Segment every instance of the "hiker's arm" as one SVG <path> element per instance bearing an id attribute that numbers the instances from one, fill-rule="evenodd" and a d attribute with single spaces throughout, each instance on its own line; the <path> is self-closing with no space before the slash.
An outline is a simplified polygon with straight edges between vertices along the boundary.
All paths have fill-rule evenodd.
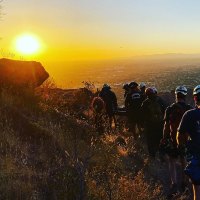
<path id="1" fill-rule="evenodd" d="M 102 98 L 103 94 L 102 96 L 102 92 L 99 92 L 98 96 Z"/>
<path id="2" fill-rule="evenodd" d="M 186 112 L 183 116 L 181 121 L 177 130 L 177 133 L 176 138 L 178 146 L 183 145 L 186 143 L 189 137 L 191 119 L 190 114 Z"/>
<path id="3" fill-rule="evenodd" d="M 170 135 L 170 126 L 169 119 L 170 107 L 169 107 L 165 110 L 164 121 L 165 121 L 163 131 L 163 139 L 167 139 Z"/>
<path id="4" fill-rule="evenodd" d="M 168 107 L 166 101 L 164 99 L 160 98 L 161 103 L 163 112 L 164 114 L 165 112 Z"/>
<path id="5" fill-rule="evenodd" d="M 141 105 L 140 109 L 142 114 L 144 114 L 144 101 Z"/>
<path id="6" fill-rule="evenodd" d="M 114 103 L 117 109 L 118 106 L 117 99 L 117 98 L 115 94 L 114 95 Z"/>
<path id="7" fill-rule="evenodd" d="M 126 109 L 129 105 L 129 100 L 130 98 L 128 93 L 125 99 L 125 107 Z"/>
<path id="8" fill-rule="evenodd" d="M 140 110 L 141 108 L 141 113 L 143 117 L 143 119 L 145 122 L 148 116 L 147 109 L 147 103 L 145 100 L 142 104 Z"/>
<path id="9" fill-rule="evenodd" d="M 117 110 L 118 106 L 117 102 L 117 98 L 114 92 L 112 94 L 112 100 L 114 107 L 115 110 Z"/>
<path id="10" fill-rule="evenodd" d="M 170 125 L 168 121 L 165 121 L 163 131 L 163 139 L 165 139 L 169 138 L 170 134 Z"/>

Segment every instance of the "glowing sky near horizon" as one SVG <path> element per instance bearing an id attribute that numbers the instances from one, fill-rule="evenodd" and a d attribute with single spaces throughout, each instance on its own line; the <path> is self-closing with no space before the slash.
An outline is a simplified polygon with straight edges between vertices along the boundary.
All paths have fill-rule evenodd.
<path id="1" fill-rule="evenodd" d="M 2 4 L 3 8 L 3 15 L 0 24 L 0 35 L 2 39 L 0 41 L 0 47 L 6 50 L 14 51 L 12 42 L 16 36 L 28 32 L 35 34 L 42 40 L 46 47 L 45 51 L 37 58 L 55 61 L 59 60 L 63 61 L 68 60 L 120 58 L 140 55 L 170 53 L 200 53 L 200 28 L 199 24 L 200 18 L 200 0 L 103 0 L 30 0 L 4 0 Z"/>

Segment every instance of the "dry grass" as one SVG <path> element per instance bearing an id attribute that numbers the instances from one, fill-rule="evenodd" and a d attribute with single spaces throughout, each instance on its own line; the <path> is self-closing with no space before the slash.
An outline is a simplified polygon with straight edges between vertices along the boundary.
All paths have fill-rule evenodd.
<path id="1" fill-rule="evenodd" d="M 102 199 L 107 200 L 143 200 L 164 199 L 162 186 L 156 180 L 150 179 L 147 173 L 149 169 L 150 163 L 141 144 L 135 143 L 129 134 L 125 134 L 118 131 L 112 134 L 98 135 L 87 120 L 81 120 L 76 113 L 76 108 L 84 106 L 86 101 L 89 106 L 90 95 L 85 90 L 73 91 L 57 90 L 49 83 L 37 92 L 37 97 L 32 91 L 28 93 L 28 98 L 18 95 L 14 95 L 7 90 L 3 90 L 0 97 L 1 102 L 0 107 L 0 135 L 1 139 L 0 146 L 0 199 L 65 199 L 74 200 L 79 199 L 98 200 Z M 127 144 L 125 147 L 119 146 L 115 141 L 121 133 Z M 14 124 L 17 120 L 17 126 Z M 37 108 L 36 112 L 33 108 Z"/>

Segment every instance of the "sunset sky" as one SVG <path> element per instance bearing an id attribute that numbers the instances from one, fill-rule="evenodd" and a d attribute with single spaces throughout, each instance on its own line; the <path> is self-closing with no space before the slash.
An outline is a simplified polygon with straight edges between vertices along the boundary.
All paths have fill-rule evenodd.
<path id="1" fill-rule="evenodd" d="M 42 60 L 62 61 L 77 60 L 87 60 L 121 58 L 127 58 L 139 55 L 159 54 L 168 53 L 200 53 L 200 28 L 199 24 L 200 18 L 200 0 L 102 0 L 8 0 L 4 0 L 2 4 L 2 8 L 3 15 L 0 24 L 0 34 L 1 38 L 0 43 L 1 51 L 8 52 L 16 53 L 15 42 L 16 37 L 22 34 L 27 33 L 33 34 L 38 37 L 41 45 L 40 51 L 36 54 L 32 56 Z"/>

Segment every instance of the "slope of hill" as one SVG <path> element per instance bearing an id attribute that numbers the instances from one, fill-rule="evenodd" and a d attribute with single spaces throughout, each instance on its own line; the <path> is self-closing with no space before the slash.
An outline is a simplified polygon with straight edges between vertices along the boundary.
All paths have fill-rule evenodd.
<path id="1" fill-rule="evenodd" d="M 160 164 L 158 160 L 154 161 L 148 158 L 145 145 L 144 139 L 140 138 L 138 141 L 134 141 L 130 133 L 120 129 L 113 130 L 113 133 L 108 133 L 100 134 L 95 131 L 91 115 L 84 115 L 84 113 L 89 113 L 89 106 L 91 101 L 92 93 L 86 89 L 68 90 L 64 90 L 46 87 L 42 87 L 34 91 L 24 91 L 20 95 L 6 89 L 1 90 L 0 103 L 1 128 L 0 173 L 1 182 L 0 185 L 0 199 L 90 199 L 128 200 L 133 199 L 165 199 L 168 183 L 166 165 Z M 117 138 L 123 138 L 126 144 L 122 147 Z M 188 195 L 183 195 L 181 199 L 187 199 Z"/>
<path id="2" fill-rule="evenodd" d="M 47 81 L 39 88 L 19 86 L 9 81 L 9 85 L 3 84 L 0 88 L 0 125 L 1 129 L 0 134 L 1 139 L 0 146 L 0 199 L 54 199 L 85 200 L 89 199 L 94 200 L 103 199 L 116 200 L 145 199 L 165 199 L 167 192 L 169 180 L 166 169 L 166 165 L 162 165 L 159 160 L 152 160 L 148 157 L 144 137 L 134 140 L 131 133 L 123 127 L 127 120 L 119 115 L 118 120 L 119 126 L 112 130 L 112 132 L 107 132 L 106 125 L 106 121 L 101 121 L 105 131 L 100 133 L 94 128 L 94 120 L 90 106 L 92 99 L 95 95 L 91 90 L 90 83 L 84 82 L 86 88 L 64 90 L 56 87 L 52 82 Z M 169 104 L 175 99 L 172 91 L 160 94 Z M 27 70 L 27 74 L 31 72 L 31 78 L 33 70 Z M 18 63 L 20 66 L 20 61 L 13 61 Z M 182 199 L 188 197 L 183 195 Z M 30 81 L 26 78 L 26 83 Z M 10 77 L 8 72 L 7 77 Z"/>

